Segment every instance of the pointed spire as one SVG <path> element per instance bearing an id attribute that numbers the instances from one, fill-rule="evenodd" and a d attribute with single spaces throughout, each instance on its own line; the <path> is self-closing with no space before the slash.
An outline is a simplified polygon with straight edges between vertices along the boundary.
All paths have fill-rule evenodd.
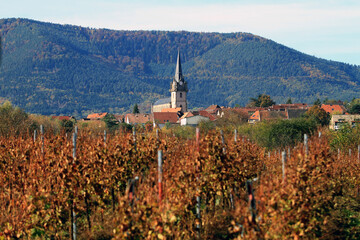
<path id="1" fill-rule="evenodd" d="M 177 62 L 175 75 L 175 79 L 178 83 L 182 78 L 182 73 L 181 62 L 180 55 L 180 51 L 178 48 L 178 53 Z"/>

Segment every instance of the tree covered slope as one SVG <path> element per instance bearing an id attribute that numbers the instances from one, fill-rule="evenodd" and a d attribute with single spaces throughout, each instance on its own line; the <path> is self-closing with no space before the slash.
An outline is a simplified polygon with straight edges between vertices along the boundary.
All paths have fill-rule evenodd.
<path id="1" fill-rule="evenodd" d="M 156 99 L 169 96 L 169 90 L 171 79 L 174 75 L 177 51 L 180 47 L 183 66 L 183 71 L 189 87 L 188 99 L 190 108 L 216 104 L 232 106 L 236 104 L 244 105 L 249 99 L 260 93 L 270 94 L 278 103 L 283 102 L 289 97 L 298 102 L 312 102 L 317 98 L 341 99 L 345 100 L 360 96 L 360 67 L 321 59 L 310 56 L 258 36 L 247 33 L 212 33 L 153 31 L 116 31 L 104 29 L 94 29 L 75 26 L 46 23 L 25 19 L 0 19 L 0 35 L 2 39 L 2 65 L 0 69 L 0 99 L 6 99 L 30 112 L 45 114 L 71 114 L 79 116 L 95 111 L 119 113 L 127 111 L 136 103 L 149 107 Z"/>

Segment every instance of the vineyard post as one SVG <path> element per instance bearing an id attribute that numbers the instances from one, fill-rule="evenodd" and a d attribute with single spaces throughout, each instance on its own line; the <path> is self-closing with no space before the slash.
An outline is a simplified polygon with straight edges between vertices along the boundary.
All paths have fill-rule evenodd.
<path id="1" fill-rule="evenodd" d="M 156 138 L 158 141 L 159 137 L 159 129 L 156 129 Z"/>
<path id="2" fill-rule="evenodd" d="M 352 150 L 350 148 L 349 151 L 349 157 L 351 157 Z"/>
<path id="3" fill-rule="evenodd" d="M 338 160 L 340 160 L 340 149 L 338 147 Z"/>
<path id="4" fill-rule="evenodd" d="M 78 126 L 75 126 L 75 133 L 77 137 L 78 135 Z"/>
<path id="5" fill-rule="evenodd" d="M 284 150 L 282 153 L 282 176 L 284 182 L 285 180 L 285 175 L 286 161 L 286 153 Z"/>
<path id="6" fill-rule="evenodd" d="M 75 205 L 73 201 L 72 202 L 71 221 L 72 221 L 71 225 L 72 235 L 72 240 L 76 240 L 76 214 L 74 208 L 75 210 Z M 73 159 L 72 163 L 74 164 L 76 157 L 76 140 L 77 134 L 75 133 L 77 132 L 73 133 Z"/>
<path id="7" fill-rule="evenodd" d="M 268 155 L 268 160 L 270 160 L 271 156 L 271 152 L 269 150 Z"/>
<path id="8" fill-rule="evenodd" d="M 34 144 L 36 142 L 37 134 L 37 130 L 35 128 L 34 133 Z"/>
<path id="9" fill-rule="evenodd" d="M 304 141 L 305 153 L 307 157 L 308 154 L 308 138 L 307 134 L 304 134 Z"/>
<path id="10" fill-rule="evenodd" d="M 44 129 L 43 125 L 40 125 L 41 140 L 41 152 L 44 153 Z"/>
<path id="11" fill-rule="evenodd" d="M 237 140 L 237 129 L 235 129 L 234 132 L 234 141 L 236 144 Z"/>
<path id="12" fill-rule="evenodd" d="M 196 128 L 196 145 L 198 153 L 199 151 L 199 143 L 200 133 L 200 129 L 198 128 Z"/>
<path id="13" fill-rule="evenodd" d="M 107 137 L 107 133 L 105 129 L 104 131 L 104 144 L 106 144 Z"/>
<path id="14" fill-rule="evenodd" d="M 162 150 L 158 150 L 158 189 L 159 187 L 158 193 L 159 201 L 161 204 L 162 198 L 162 174 L 163 170 L 162 167 L 163 161 L 162 156 L 163 158 L 163 154 Z"/>
<path id="15" fill-rule="evenodd" d="M 136 130 L 134 125 L 133 130 L 133 137 L 134 147 L 136 151 Z"/>
<path id="16" fill-rule="evenodd" d="M 289 146 L 288 148 L 288 159 L 290 159 L 290 158 L 291 154 L 290 156 L 291 150 Z"/>
<path id="17" fill-rule="evenodd" d="M 321 138 L 322 134 L 322 132 L 320 130 L 318 133 L 318 137 Z"/>
<path id="18" fill-rule="evenodd" d="M 220 130 L 220 133 L 223 147 L 223 154 L 227 153 L 226 152 L 225 143 L 223 132 L 223 130 Z"/>
<path id="19" fill-rule="evenodd" d="M 201 200 L 199 188 L 197 186 L 197 190 L 198 196 L 196 196 L 196 212 L 197 222 L 196 226 L 197 232 L 197 238 L 200 239 L 200 229 L 201 223 L 200 225 L 201 219 L 201 213 L 200 209 L 201 205 Z M 196 128 L 196 143 L 197 151 L 199 154 L 199 147 L 200 129 L 198 128 Z M 197 167 L 197 171 L 199 175 L 197 177 L 197 181 L 199 181 L 200 171 L 200 167 Z"/>
<path id="20" fill-rule="evenodd" d="M 255 197 L 253 193 L 252 181 L 251 180 L 247 180 L 246 183 L 246 187 L 248 196 L 249 204 L 249 210 L 251 214 L 252 222 L 255 223 L 256 223 L 256 202 Z"/>

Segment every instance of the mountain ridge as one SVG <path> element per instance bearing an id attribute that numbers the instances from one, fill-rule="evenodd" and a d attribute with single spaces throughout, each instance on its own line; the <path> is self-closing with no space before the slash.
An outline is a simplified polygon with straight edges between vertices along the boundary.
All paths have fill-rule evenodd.
<path id="1" fill-rule="evenodd" d="M 138 103 L 148 110 L 153 102 L 159 98 L 169 96 L 169 86 L 175 70 L 175 64 L 178 48 L 180 48 L 185 79 L 189 84 L 189 107 L 204 107 L 213 103 L 232 106 L 236 104 L 244 105 L 249 99 L 260 93 L 270 94 L 278 103 L 283 102 L 289 97 L 298 102 L 312 102 L 317 98 L 323 98 L 349 100 L 360 95 L 360 67 L 344 63 L 317 58 L 303 53 L 270 40 L 248 33 L 202 33 L 182 31 L 133 31 L 86 28 L 73 25 L 65 25 L 46 23 L 28 19 L 0 19 L 0 34 L 3 44 L 3 63 L 0 69 L 0 97 L 6 99 L 30 112 L 45 114 L 61 114 L 83 116 L 90 112 L 107 112 L 122 113 L 130 110 L 133 104 Z"/>

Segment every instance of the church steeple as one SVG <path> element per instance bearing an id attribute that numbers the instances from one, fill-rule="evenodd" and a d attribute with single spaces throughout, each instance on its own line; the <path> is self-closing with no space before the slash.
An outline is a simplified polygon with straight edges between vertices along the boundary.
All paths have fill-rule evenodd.
<path id="1" fill-rule="evenodd" d="M 177 62 L 175 74 L 175 78 L 174 78 L 176 82 L 181 82 L 179 81 L 183 80 L 182 72 L 181 63 L 180 54 L 180 50 L 178 50 Z"/>
<path id="2" fill-rule="evenodd" d="M 180 57 L 180 51 L 178 50 L 177 62 L 176 66 L 175 75 L 170 87 L 171 97 L 171 108 L 176 108 L 180 107 L 183 113 L 187 111 L 187 103 L 186 96 L 188 91 L 187 84 L 182 74 L 181 60 Z"/>

